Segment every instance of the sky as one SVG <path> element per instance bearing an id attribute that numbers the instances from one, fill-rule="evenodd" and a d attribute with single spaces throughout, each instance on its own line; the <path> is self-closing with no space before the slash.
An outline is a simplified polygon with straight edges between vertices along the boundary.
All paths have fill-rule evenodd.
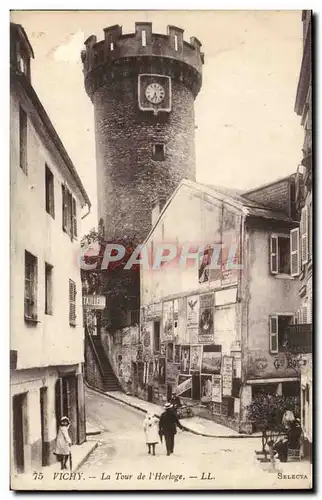
<path id="1" fill-rule="evenodd" d="M 23 24 L 36 55 L 31 67 L 33 85 L 55 127 L 81 178 L 92 203 L 92 213 L 83 221 L 82 234 L 97 224 L 94 119 L 93 106 L 84 88 L 80 51 L 84 48 L 84 40 L 94 33 L 99 41 L 103 39 L 103 28 L 116 24 L 122 25 L 124 33 L 134 32 L 134 24 L 138 21 L 153 22 L 153 32 L 166 33 L 168 23 L 185 29 L 184 38 L 188 41 L 191 36 L 195 36 L 201 41 L 205 59 L 202 88 L 195 102 L 196 126 L 196 181 L 245 190 L 270 182 L 294 172 L 301 160 L 301 150 L 304 136 L 299 117 L 293 112 L 302 54 L 302 26 L 300 10 L 270 11 L 266 10 L 232 11 L 191 11 L 11 11 L 11 21 Z"/>

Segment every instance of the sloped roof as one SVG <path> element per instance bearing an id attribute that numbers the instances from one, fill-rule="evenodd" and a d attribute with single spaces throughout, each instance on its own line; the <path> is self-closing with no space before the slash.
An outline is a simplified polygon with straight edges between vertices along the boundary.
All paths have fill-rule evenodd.
<path id="1" fill-rule="evenodd" d="M 156 222 L 145 239 L 145 243 L 149 239 L 155 228 L 158 224 L 162 216 L 182 186 L 186 186 L 207 194 L 222 201 L 225 201 L 241 211 L 246 217 L 249 216 L 273 220 L 277 220 L 287 222 L 292 222 L 292 220 L 285 212 L 274 210 L 264 205 L 250 200 L 241 194 L 241 191 L 214 185 L 200 183 L 185 179 L 183 179 L 164 206 Z"/>
<path id="2" fill-rule="evenodd" d="M 246 197 L 246 195 L 241 195 L 242 191 L 232 189 L 224 187 L 207 184 L 195 183 L 201 186 L 205 186 L 210 189 L 220 194 L 237 202 L 243 207 L 247 209 L 246 215 L 251 215 L 256 217 L 260 217 L 270 219 L 274 219 L 288 221 L 293 220 L 283 211 L 273 210 L 268 206 L 251 200 Z"/>

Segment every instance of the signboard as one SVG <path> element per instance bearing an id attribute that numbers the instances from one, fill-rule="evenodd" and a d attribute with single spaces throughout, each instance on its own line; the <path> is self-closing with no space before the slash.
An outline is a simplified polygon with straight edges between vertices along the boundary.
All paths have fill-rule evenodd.
<path id="1" fill-rule="evenodd" d="M 231 396 L 232 392 L 233 367 L 233 357 L 229 356 L 223 356 L 222 363 L 222 395 L 225 396 Z"/>
<path id="2" fill-rule="evenodd" d="M 221 349 L 221 345 L 217 345 L 213 344 L 214 345 L 204 345 L 203 348 L 202 363 L 201 372 L 205 374 L 216 374 L 220 373 L 221 369 L 222 356 Z"/>
<path id="3" fill-rule="evenodd" d="M 200 298 L 199 321 L 198 338 L 198 342 L 203 343 L 209 342 L 213 341 L 214 333 L 213 314 L 214 298 L 214 294 L 208 294 L 206 295 L 201 295 Z"/>
<path id="4" fill-rule="evenodd" d="M 166 371 L 166 375 L 167 383 L 171 384 L 173 388 L 176 388 L 178 381 L 180 370 L 180 364 L 176 363 L 167 363 Z"/>
<path id="5" fill-rule="evenodd" d="M 192 388 L 192 377 L 190 377 L 188 378 L 180 384 L 177 387 L 176 391 L 177 395 L 179 395 L 183 393 Z"/>
<path id="6" fill-rule="evenodd" d="M 221 403 L 222 401 L 222 376 L 220 375 L 213 375 L 212 388 L 212 401 L 216 403 Z"/>
<path id="7" fill-rule="evenodd" d="M 84 295 L 83 298 L 83 307 L 90 309 L 94 309 L 101 310 L 105 308 L 106 306 L 106 297 L 101 295 Z"/>

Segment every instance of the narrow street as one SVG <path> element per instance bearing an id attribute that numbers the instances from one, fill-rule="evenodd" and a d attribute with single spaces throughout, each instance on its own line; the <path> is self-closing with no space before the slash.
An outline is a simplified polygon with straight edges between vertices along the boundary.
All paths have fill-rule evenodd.
<path id="1" fill-rule="evenodd" d="M 156 456 L 148 455 L 142 426 L 145 414 L 94 392 L 86 388 L 87 420 L 92 426 L 101 430 L 101 435 L 88 437 L 88 439 L 99 441 L 99 445 L 79 470 L 95 489 L 181 489 L 190 488 L 217 489 L 267 487 L 283 488 L 293 486 L 301 487 L 301 482 L 307 484 L 305 480 L 278 480 L 278 474 L 263 471 L 255 461 L 254 451 L 260 449 L 260 439 L 256 438 L 209 438 L 178 430 L 176 437 L 174 454 L 167 457 L 164 443 L 157 445 Z M 140 473 L 145 474 L 145 479 L 137 479 Z M 297 473 L 301 464 L 295 464 Z"/>

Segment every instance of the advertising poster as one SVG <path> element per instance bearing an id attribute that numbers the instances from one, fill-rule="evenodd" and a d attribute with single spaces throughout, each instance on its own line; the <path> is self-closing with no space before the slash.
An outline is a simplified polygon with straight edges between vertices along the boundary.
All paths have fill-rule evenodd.
<path id="1" fill-rule="evenodd" d="M 212 383 L 213 378 L 212 375 L 201 375 L 201 402 L 210 402 L 212 399 L 212 393 L 213 381 Z"/>
<path id="2" fill-rule="evenodd" d="M 172 390 L 174 390 L 178 384 L 179 375 L 180 371 L 180 364 L 176 363 L 167 363 L 166 370 L 166 379 L 167 383 L 172 385 Z"/>
<path id="3" fill-rule="evenodd" d="M 168 301 L 163 303 L 163 330 L 164 340 L 171 340 L 173 339 L 174 331 L 174 318 L 173 301 Z"/>
<path id="4" fill-rule="evenodd" d="M 165 372 L 166 362 L 165 358 L 159 358 L 159 379 L 158 377 L 159 382 L 161 385 L 165 384 Z"/>
<path id="5" fill-rule="evenodd" d="M 181 358 L 180 355 L 181 346 L 179 345 L 175 345 L 174 348 L 174 363 L 180 363 Z"/>
<path id="6" fill-rule="evenodd" d="M 199 321 L 198 340 L 200 343 L 204 343 L 213 341 L 214 335 L 213 313 L 214 303 L 214 294 L 208 294 L 206 295 L 201 295 L 200 298 Z"/>
<path id="7" fill-rule="evenodd" d="M 221 350 L 221 346 L 213 344 L 213 345 L 203 345 L 202 364 L 201 371 L 206 374 L 210 373 L 213 374 L 220 373 L 221 369 L 222 357 Z"/>
<path id="8" fill-rule="evenodd" d="M 181 373 L 185 374 L 189 374 L 190 362 L 190 346 L 182 346 L 181 349 L 181 361 L 180 365 Z"/>
<path id="9" fill-rule="evenodd" d="M 157 356 L 155 356 L 153 362 L 153 379 L 156 381 L 158 381 L 159 377 L 159 357 Z"/>
<path id="10" fill-rule="evenodd" d="M 186 397 L 190 398 L 191 397 L 192 385 L 192 377 L 190 376 L 186 376 L 180 375 L 179 378 L 179 382 L 176 391 L 178 396 Z"/>
<path id="11" fill-rule="evenodd" d="M 233 357 L 229 356 L 223 356 L 222 361 L 222 367 L 221 371 L 222 375 L 222 392 L 223 396 L 231 396 L 232 391 L 233 371 Z"/>
<path id="12" fill-rule="evenodd" d="M 193 295 L 187 297 L 187 328 L 196 328 L 198 327 L 199 307 L 199 295 Z"/>
<path id="13" fill-rule="evenodd" d="M 215 375 L 213 375 L 212 385 L 213 383 L 212 391 L 212 402 L 219 403 L 223 402 L 222 401 L 222 376 L 217 374 Z"/>
<path id="14" fill-rule="evenodd" d="M 201 368 L 202 350 L 202 346 L 197 345 L 199 346 L 190 346 L 190 371 L 199 372 L 200 372 Z"/>

